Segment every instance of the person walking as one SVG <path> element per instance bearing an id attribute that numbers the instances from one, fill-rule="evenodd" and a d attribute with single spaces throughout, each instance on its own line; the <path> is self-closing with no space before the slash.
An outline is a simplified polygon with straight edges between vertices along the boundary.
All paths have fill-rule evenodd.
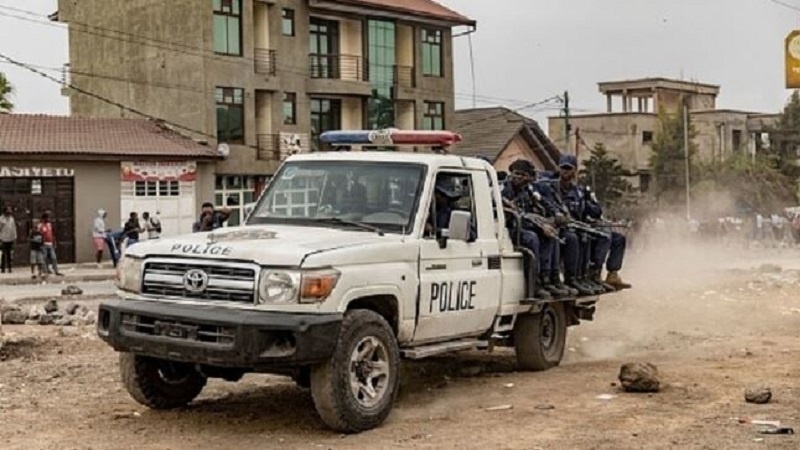
<path id="1" fill-rule="evenodd" d="M 52 266 L 53 272 L 56 276 L 64 276 L 58 271 L 57 255 L 55 247 L 55 230 L 51 220 L 50 210 L 42 214 L 41 221 L 38 227 L 40 232 L 42 235 L 42 249 L 44 260 L 44 266 L 48 275 L 50 272 L 49 267 Z"/>
<path id="2" fill-rule="evenodd" d="M 47 272 L 43 252 L 43 237 L 39 227 L 40 222 L 36 219 L 33 219 L 33 225 L 29 232 L 30 259 L 31 277 L 33 279 L 37 279 L 37 276 L 43 279 L 46 278 Z"/>
<path id="3" fill-rule="evenodd" d="M 7 206 L 2 216 L 0 216 L 0 242 L 2 254 L 2 259 L 0 262 L 0 268 L 2 273 L 12 273 L 12 255 L 14 248 L 14 244 L 17 238 L 17 231 L 12 208 Z"/>
<path id="4" fill-rule="evenodd" d="M 100 208 L 97 212 L 97 216 L 94 220 L 92 234 L 94 247 L 96 254 L 96 262 L 99 269 L 101 267 L 104 249 L 106 244 L 106 239 L 108 232 L 105 222 L 105 220 L 107 213 L 104 209 Z"/>

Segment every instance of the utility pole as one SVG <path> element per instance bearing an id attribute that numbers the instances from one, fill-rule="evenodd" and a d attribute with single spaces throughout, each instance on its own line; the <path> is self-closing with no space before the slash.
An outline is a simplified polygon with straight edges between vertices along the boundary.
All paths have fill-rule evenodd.
<path id="1" fill-rule="evenodd" d="M 690 148 L 689 143 L 689 122 L 688 105 L 685 99 L 683 105 L 684 144 L 685 160 L 685 172 L 686 210 L 687 220 L 691 220 L 691 207 L 690 184 L 690 156 L 689 152 Z"/>
<path id="2" fill-rule="evenodd" d="M 569 101 L 569 96 L 568 91 L 565 91 L 563 99 L 564 101 L 564 106 L 565 130 L 565 140 L 566 144 L 565 147 L 567 154 L 570 149 L 571 138 L 570 140 L 571 131 Z"/>

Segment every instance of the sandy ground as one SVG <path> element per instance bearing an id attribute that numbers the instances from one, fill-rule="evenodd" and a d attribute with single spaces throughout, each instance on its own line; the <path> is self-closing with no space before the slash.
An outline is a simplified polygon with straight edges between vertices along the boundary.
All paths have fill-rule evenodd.
<path id="1" fill-rule="evenodd" d="M 249 376 L 235 384 L 214 380 L 194 404 L 182 410 L 165 412 L 150 411 L 131 400 L 118 381 L 115 353 L 95 337 L 93 329 L 5 326 L 5 334 L 37 337 L 35 344 L 0 349 L 0 449 L 338 448 L 625 449 L 700 448 L 707 449 L 800 448 L 800 437 L 761 435 L 756 426 L 739 424 L 734 417 L 780 420 L 800 432 L 800 293 L 800 253 L 741 255 L 695 247 L 630 256 L 626 274 L 635 284 L 635 290 L 603 298 L 595 321 L 570 330 L 567 356 L 560 367 L 544 373 L 514 373 L 514 355 L 505 349 L 489 355 L 478 353 L 442 357 L 420 363 L 405 363 L 400 397 L 390 418 L 381 428 L 357 435 L 342 436 L 327 430 L 315 414 L 309 393 L 283 377 Z M 658 365 L 665 388 L 658 394 L 629 394 L 619 391 L 616 378 L 621 364 L 638 359 Z M 772 403 L 758 406 L 743 402 L 744 388 L 761 382 L 773 388 Z M 749 269 L 769 261 L 784 267 L 781 274 L 762 274 Z M 489 412 L 485 410 L 507 404 L 513 408 Z M 614 395 L 609 401 L 596 398 L 600 394 Z"/>

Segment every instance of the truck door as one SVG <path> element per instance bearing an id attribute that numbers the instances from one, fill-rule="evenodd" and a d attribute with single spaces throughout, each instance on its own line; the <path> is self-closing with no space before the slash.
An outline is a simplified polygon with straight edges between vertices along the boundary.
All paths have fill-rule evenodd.
<path id="1" fill-rule="evenodd" d="M 420 244 L 420 300 L 418 306 L 418 323 L 414 338 L 415 343 L 479 334 L 490 327 L 498 310 L 501 276 L 499 265 L 495 264 L 499 249 L 494 231 L 490 190 L 484 172 L 447 170 L 436 173 L 434 188 L 429 190 L 426 229 Z M 435 219 L 446 206 L 449 202 L 450 208 L 472 212 L 475 239 L 469 242 L 448 239 L 443 249 L 435 236 L 449 226 L 449 220 L 440 220 L 448 223 L 437 223 Z M 450 191 L 448 200 L 443 193 L 436 194 L 436 185 Z"/>

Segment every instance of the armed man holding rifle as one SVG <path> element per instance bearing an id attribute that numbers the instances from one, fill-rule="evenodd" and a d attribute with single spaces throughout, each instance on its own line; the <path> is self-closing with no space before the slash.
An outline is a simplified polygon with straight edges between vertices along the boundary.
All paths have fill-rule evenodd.
<path id="1" fill-rule="evenodd" d="M 626 247 L 626 237 L 611 228 L 617 225 L 603 220 L 603 210 L 594 193 L 587 185 L 584 189 L 584 196 L 586 203 L 586 220 L 600 229 L 607 229 L 608 238 L 596 240 L 591 250 L 591 257 L 590 276 L 597 283 L 609 286 L 615 290 L 631 289 L 631 284 L 624 282 L 618 273 L 622 266 Z M 604 283 L 602 280 L 602 271 L 604 262 L 608 273 Z"/>
<path id="2" fill-rule="evenodd" d="M 542 215 L 541 205 L 533 195 L 530 187 L 535 175 L 535 169 L 529 161 L 523 160 L 517 160 L 509 166 L 510 174 L 502 189 L 502 195 L 505 208 L 511 217 L 507 222 L 508 227 L 513 239 L 517 245 L 524 247 L 534 255 L 533 267 L 526 266 L 526 274 L 536 277 L 534 297 L 544 299 L 548 299 L 554 296 L 560 297 L 568 295 L 567 291 L 547 289 L 548 285 L 544 281 L 543 273 L 549 269 L 556 244 L 557 233 L 553 227 L 549 225 Z"/>

